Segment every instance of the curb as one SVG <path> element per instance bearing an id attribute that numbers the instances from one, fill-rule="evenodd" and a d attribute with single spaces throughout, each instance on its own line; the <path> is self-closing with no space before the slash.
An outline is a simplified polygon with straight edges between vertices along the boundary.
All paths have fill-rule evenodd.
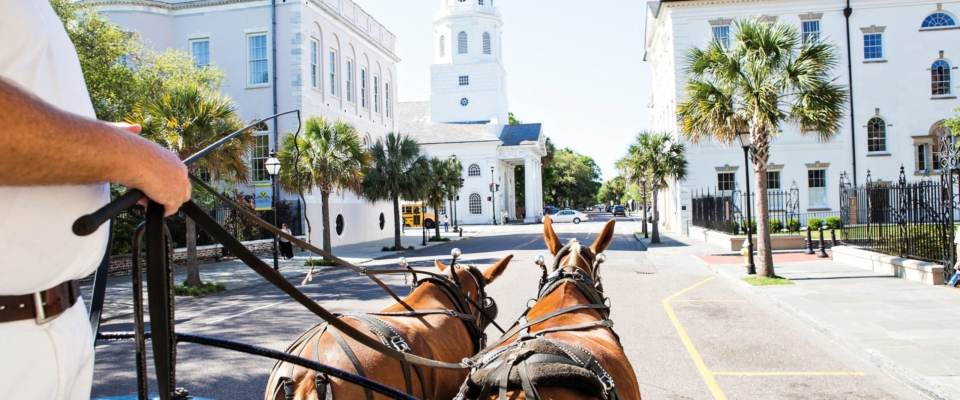
<path id="1" fill-rule="evenodd" d="M 704 263 L 708 269 L 727 278 L 737 280 L 743 288 L 783 310 L 796 319 L 808 325 L 824 335 L 871 366 L 879 369 L 904 385 L 934 399 L 943 400 L 955 399 L 958 397 L 949 390 L 945 388 L 914 371 L 904 367 L 893 360 L 877 351 L 862 345 L 857 341 L 838 331 L 806 313 L 780 300 L 757 287 L 750 285 L 739 278 L 696 257 Z"/>

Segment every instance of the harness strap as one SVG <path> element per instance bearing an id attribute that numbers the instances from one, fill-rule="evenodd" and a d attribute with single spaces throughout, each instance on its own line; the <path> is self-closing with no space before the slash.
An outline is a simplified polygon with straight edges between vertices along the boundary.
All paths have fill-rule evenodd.
<path id="1" fill-rule="evenodd" d="M 583 309 L 604 309 L 608 307 L 602 304 L 579 304 L 562 309 L 557 310 L 546 315 L 520 325 L 515 326 L 512 328 L 494 343 L 488 346 L 488 348 L 499 346 L 518 332 L 531 326 L 547 320 L 554 317 L 567 313 Z"/>
<path id="2" fill-rule="evenodd" d="M 367 313 L 368 315 L 391 316 L 404 316 L 413 317 L 427 315 L 443 314 L 453 316 L 466 321 L 476 321 L 477 319 L 476 315 L 465 314 L 451 310 L 441 309 L 432 309 L 434 310 L 411 311 L 385 312 Z"/>
<path id="3" fill-rule="evenodd" d="M 543 335 L 547 333 L 562 331 L 577 330 L 589 329 L 596 327 L 603 327 L 612 328 L 613 324 L 613 320 L 601 320 L 581 324 L 548 328 L 528 334 L 527 337 L 534 337 Z"/>
<path id="4" fill-rule="evenodd" d="M 604 398 L 608 400 L 620 400 L 619 392 L 612 377 L 599 363 L 599 362 L 593 354 L 579 347 L 555 340 L 543 339 L 548 341 L 562 350 L 582 367 L 591 371 L 599 380 L 604 388 Z"/>
<path id="5" fill-rule="evenodd" d="M 525 394 L 526 399 L 535 400 L 540 400 L 539 394 L 535 387 L 530 380 L 529 375 L 527 368 L 529 359 L 519 364 L 518 369 L 519 376 L 521 380 L 521 384 Z"/>
<path id="6" fill-rule="evenodd" d="M 331 330 L 329 331 L 335 340 L 341 347 L 350 361 L 353 365 L 356 371 L 357 375 L 366 378 L 365 374 L 358 358 L 339 333 L 335 330 Z M 364 388 L 367 400 L 374 400 L 373 394 L 371 390 L 365 387 Z"/>

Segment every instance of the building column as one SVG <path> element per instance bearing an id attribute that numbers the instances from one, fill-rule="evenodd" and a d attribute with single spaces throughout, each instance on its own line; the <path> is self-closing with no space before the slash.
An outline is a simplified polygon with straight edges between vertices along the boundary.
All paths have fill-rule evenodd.
<path id="1" fill-rule="evenodd" d="M 536 206 L 537 200 L 536 188 L 535 163 L 533 158 L 528 157 L 524 158 L 525 186 L 525 214 L 524 223 L 537 223 L 542 207 L 538 209 Z"/>
<path id="2" fill-rule="evenodd" d="M 533 161 L 533 171 L 535 184 L 534 191 L 535 191 L 534 196 L 535 200 L 534 207 L 535 215 L 540 216 L 543 212 L 543 197 L 541 161 L 536 158 Z M 542 216 L 539 220 L 542 221 Z"/>

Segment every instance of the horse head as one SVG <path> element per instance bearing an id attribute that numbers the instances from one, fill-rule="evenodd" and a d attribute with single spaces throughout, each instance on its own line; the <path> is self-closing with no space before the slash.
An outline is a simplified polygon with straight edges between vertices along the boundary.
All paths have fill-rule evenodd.
<path id="1" fill-rule="evenodd" d="M 553 229 L 552 222 L 549 217 L 545 217 L 544 224 L 544 239 L 550 252 L 554 257 L 554 264 L 549 272 L 539 256 L 537 262 L 543 271 L 543 275 L 541 279 L 541 286 L 545 281 L 548 274 L 554 274 L 561 270 L 572 272 L 579 270 L 585 275 L 591 278 L 597 290 L 602 294 L 603 289 L 599 273 L 599 267 L 606 259 L 602 252 L 607 249 L 613 239 L 615 228 L 615 220 L 608 221 L 601 230 L 594 242 L 589 246 L 584 246 L 578 239 L 571 239 L 567 245 L 563 245 Z"/>
<path id="2" fill-rule="evenodd" d="M 456 259 L 459 255 L 459 250 L 454 249 L 453 269 L 436 259 L 435 266 L 458 285 L 466 296 L 473 314 L 477 317 L 476 324 L 482 333 L 487 327 L 497 317 L 498 309 L 495 300 L 486 293 L 486 286 L 494 281 L 502 274 L 513 257 L 512 253 L 482 272 L 472 265 L 457 264 Z"/>

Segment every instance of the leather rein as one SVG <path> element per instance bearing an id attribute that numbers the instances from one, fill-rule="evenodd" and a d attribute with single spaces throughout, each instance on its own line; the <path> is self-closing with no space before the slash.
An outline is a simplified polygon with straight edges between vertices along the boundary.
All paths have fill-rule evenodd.
<path id="1" fill-rule="evenodd" d="M 408 363 L 428 367 L 446 369 L 467 369 L 472 367 L 466 362 L 456 363 L 442 362 L 414 355 L 383 344 L 378 340 L 368 336 L 344 322 L 337 316 L 311 300 L 286 279 L 268 279 L 273 283 L 331 326 L 365 346 L 392 358 Z M 352 264 L 305 241 L 283 231 L 265 221 L 249 210 L 242 208 L 202 180 L 190 173 L 191 180 L 228 205 L 246 218 L 270 232 L 286 239 L 292 243 L 335 262 L 339 266 L 346 267 L 370 279 L 410 312 L 416 312 L 382 281 L 375 276 L 386 272 L 386 270 L 369 270 Z M 473 304 L 485 317 L 489 318 L 481 307 L 475 303 L 467 296 L 453 296 L 458 298 L 462 298 Z M 445 276 L 424 271 L 413 271 L 406 269 L 397 272 L 412 273 Z M 184 208 L 195 207 L 199 216 L 199 208 L 189 202 L 184 204 Z M 271 268 L 260 268 L 266 273 L 271 275 L 275 274 Z M 452 273 L 453 278 L 459 282 L 456 273 Z M 458 283 L 457 290 L 462 294 Z"/>

